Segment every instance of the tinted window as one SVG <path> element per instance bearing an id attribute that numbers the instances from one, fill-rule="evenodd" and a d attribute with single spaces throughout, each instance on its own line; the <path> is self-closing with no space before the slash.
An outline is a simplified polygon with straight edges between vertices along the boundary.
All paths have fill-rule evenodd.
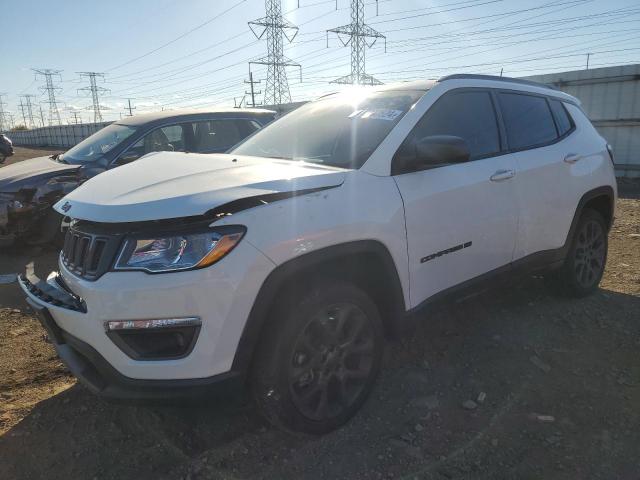
<path id="1" fill-rule="evenodd" d="M 572 122 L 564 106 L 561 101 L 557 100 L 550 100 L 549 102 L 558 130 L 560 136 L 563 136 L 573 128 Z"/>
<path id="2" fill-rule="evenodd" d="M 557 136 L 555 125 L 546 98 L 521 94 L 499 93 L 500 104 L 507 134 L 509 149 L 516 150 L 543 144 L 555 140 Z"/>
<path id="3" fill-rule="evenodd" d="M 194 131 L 195 151 L 201 153 L 220 152 L 224 152 L 257 130 L 260 126 L 255 122 L 250 120 L 236 119 L 220 119 L 194 123 Z"/>
<path id="4" fill-rule="evenodd" d="M 471 159 L 482 157 L 497 153 L 500 149 L 499 132 L 492 100 L 489 92 L 473 91 L 456 92 L 445 95 L 432 106 L 416 125 L 403 144 L 399 152 L 400 156 L 415 141 L 428 136 L 439 135 L 448 135 L 461 137 L 465 140 L 470 151 Z"/>

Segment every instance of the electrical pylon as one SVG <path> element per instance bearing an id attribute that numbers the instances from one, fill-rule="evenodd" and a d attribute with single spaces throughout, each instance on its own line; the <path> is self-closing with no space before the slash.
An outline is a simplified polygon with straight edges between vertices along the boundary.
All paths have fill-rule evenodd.
<path id="1" fill-rule="evenodd" d="M 32 69 L 35 73 L 37 79 L 38 75 L 45 77 L 45 85 L 40 87 L 42 91 L 47 93 L 48 99 L 45 103 L 49 104 L 49 109 L 48 122 L 49 126 L 56 124 L 61 125 L 62 123 L 58 107 L 55 96 L 55 91 L 61 91 L 61 87 L 55 87 L 53 81 L 53 77 L 56 76 L 60 77 L 62 70 L 42 69 Z"/>
<path id="2" fill-rule="evenodd" d="M 5 93 L 0 93 L 0 132 L 7 130 L 9 127 L 8 114 L 9 113 L 5 112 L 4 108 L 7 104 L 3 101 L 3 97 L 7 96 L 6 95 Z"/>
<path id="3" fill-rule="evenodd" d="M 379 38 L 385 39 L 385 52 L 386 50 L 386 37 L 374 29 L 364 23 L 364 0 L 351 0 L 351 23 L 333 29 L 327 30 L 327 47 L 328 45 L 329 33 L 336 33 L 338 37 L 344 46 L 351 45 L 351 73 L 332 81 L 331 83 L 366 85 L 378 85 L 383 83 L 366 73 L 365 53 L 367 48 L 371 48 Z M 347 36 L 347 41 L 343 38 Z"/>
<path id="4" fill-rule="evenodd" d="M 37 127 L 34 117 L 32 98 L 33 100 L 37 97 L 34 95 L 28 94 L 21 96 L 21 101 L 20 105 L 22 110 L 23 118 L 25 122 L 25 126 L 29 128 L 33 128 Z M 24 99 L 24 105 L 22 99 Z M 25 113 L 25 108 L 26 110 L 26 116 Z"/>
<path id="5" fill-rule="evenodd" d="M 282 17 L 281 0 L 265 0 L 266 16 L 248 23 L 251 30 L 258 39 L 262 39 L 266 32 L 267 46 L 267 56 L 248 63 L 251 64 L 267 65 L 267 75 L 265 84 L 264 105 L 277 105 L 291 101 L 289 86 L 285 67 L 299 67 L 301 77 L 301 65 L 286 57 L 283 52 L 283 39 L 286 38 L 290 44 L 298 34 L 298 27 Z M 258 34 L 255 27 L 262 27 L 262 31 Z"/>
<path id="6" fill-rule="evenodd" d="M 78 92 L 90 92 L 92 99 L 92 107 L 87 107 L 88 110 L 93 110 L 94 114 L 94 122 L 97 123 L 103 121 L 101 110 L 106 108 L 99 103 L 99 94 L 109 92 L 109 90 L 103 87 L 98 86 L 96 80 L 98 78 L 102 78 L 104 81 L 104 73 L 92 72 L 77 72 L 81 78 L 89 78 L 89 86 L 79 89 Z"/>

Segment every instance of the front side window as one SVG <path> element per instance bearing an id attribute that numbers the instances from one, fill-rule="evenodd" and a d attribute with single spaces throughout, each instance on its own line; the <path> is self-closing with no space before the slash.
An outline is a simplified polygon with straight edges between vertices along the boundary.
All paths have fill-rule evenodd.
<path id="1" fill-rule="evenodd" d="M 446 94 L 433 105 L 418 122 L 398 151 L 397 156 L 401 156 L 406 152 L 410 152 L 412 143 L 426 137 L 440 135 L 454 136 L 462 138 L 466 143 L 470 153 L 470 160 L 486 157 L 500 152 L 500 140 L 497 120 L 490 93 L 485 91 L 462 91 Z"/>
<path id="2" fill-rule="evenodd" d="M 303 161 L 350 169 L 360 168 L 411 107 L 425 92 L 421 91 L 363 91 L 358 95 L 352 92 L 333 96 L 309 103 L 297 109 L 261 130 L 230 152 L 234 154 Z"/>
<path id="3" fill-rule="evenodd" d="M 124 155 L 140 157 L 152 152 L 167 151 L 185 151 L 185 137 L 182 125 L 172 125 L 155 129 L 150 132 L 133 145 Z"/>
<path id="4" fill-rule="evenodd" d="M 90 163 L 107 153 L 119 145 L 136 131 L 136 127 L 116 124 L 111 124 L 87 138 L 66 152 L 63 156 L 63 161 L 74 164 L 79 164 Z"/>
<path id="5" fill-rule="evenodd" d="M 509 150 L 519 150 L 538 146 L 553 141 L 558 137 L 551 111 L 545 98 L 531 95 L 511 93 L 499 93 L 499 101 L 507 135 Z"/>

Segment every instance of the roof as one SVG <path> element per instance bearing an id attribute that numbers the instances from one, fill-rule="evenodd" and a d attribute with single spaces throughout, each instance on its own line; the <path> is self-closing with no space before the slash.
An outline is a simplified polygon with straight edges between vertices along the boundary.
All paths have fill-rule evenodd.
<path id="1" fill-rule="evenodd" d="M 122 125 L 136 126 L 169 119 L 177 119 L 184 120 L 206 118 L 218 116 L 223 116 L 226 118 L 236 118 L 259 117 L 277 114 L 273 111 L 264 109 L 244 109 L 228 108 L 226 109 L 213 109 L 209 110 L 203 109 L 185 109 L 167 110 L 141 114 L 123 118 L 114 123 Z"/>

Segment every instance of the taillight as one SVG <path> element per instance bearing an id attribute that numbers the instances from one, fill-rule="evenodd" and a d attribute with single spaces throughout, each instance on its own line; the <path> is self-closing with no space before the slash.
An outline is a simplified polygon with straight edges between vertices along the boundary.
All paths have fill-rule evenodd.
<path id="1" fill-rule="evenodd" d="M 610 144 L 607 144 L 606 147 L 611 161 L 615 166 L 613 150 Z"/>

